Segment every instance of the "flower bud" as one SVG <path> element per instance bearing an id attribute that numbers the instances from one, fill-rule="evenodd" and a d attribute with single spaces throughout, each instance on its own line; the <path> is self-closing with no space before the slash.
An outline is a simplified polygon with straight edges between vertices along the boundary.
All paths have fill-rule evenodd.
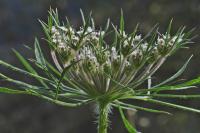
<path id="1" fill-rule="evenodd" d="M 131 53 L 131 57 L 133 61 L 133 65 L 136 67 L 138 67 L 141 63 L 143 57 L 142 52 L 138 49 L 135 50 Z"/>
<path id="2" fill-rule="evenodd" d="M 111 66 L 111 62 L 110 61 L 106 61 L 106 63 L 104 65 L 104 72 L 108 74 L 111 74 L 112 71 Z"/>

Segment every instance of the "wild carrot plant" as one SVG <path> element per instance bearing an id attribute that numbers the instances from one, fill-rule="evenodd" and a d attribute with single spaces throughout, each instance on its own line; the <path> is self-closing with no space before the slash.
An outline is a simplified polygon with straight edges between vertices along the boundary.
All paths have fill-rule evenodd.
<path id="1" fill-rule="evenodd" d="M 19 68 L 0 60 L 0 65 L 5 67 L 13 71 L 21 73 L 28 77 L 36 79 L 39 84 L 31 84 L 12 78 L 0 73 L 1 78 L 9 82 L 16 84 L 16 86 L 6 87 L 0 87 L 0 92 L 14 94 L 24 94 L 36 96 L 62 106 L 71 107 L 77 107 L 92 103 L 95 104 L 98 111 L 98 133 L 107 133 L 109 118 L 109 114 L 113 108 L 118 108 L 125 126 L 130 133 L 136 133 L 137 131 L 129 122 L 125 117 L 123 110 L 140 110 L 155 113 L 171 114 L 169 112 L 150 108 L 146 108 L 141 105 L 140 106 L 127 103 L 127 100 L 132 100 L 143 101 L 149 103 L 200 113 L 200 110 L 159 100 L 159 98 L 199 98 L 200 95 L 179 94 L 177 95 L 171 94 L 170 92 L 193 88 L 200 83 L 200 78 L 195 79 L 177 84 L 168 84 L 178 78 L 184 71 L 192 56 L 188 58 L 185 64 L 173 75 L 162 82 L 152 86 L 151 84 L 152 76 L 166 60 L 170 56 L 174 54 L 178 49 L 185 47 L 186 44 L 191 43 L 191 37 L 192 30 L 185 33 L 185 27 L 181 27 L 173 36 L 171 33 L 171 21 L 164 35 L 160 33 L 157 25 L 153 27 L 148 34 L 144 35 L 139 34 L 138 24 L 131 33 L 125 32 L 123 13 L 121 15 L 119 28 L 113 24 L 108 19 L 107 24 L 103 27 L 96 28 L 92 16 L 86 17 L 81 13 L 83 24 L 76 30 L 67 18 L 65 22 L 59 21 L 58 11 L 50 10 L 47 23 L 40 21 L 46 37 L 45 39 L 48 44 L 53 63 L 51 63 L 44 57 L 43 53 L 45 50 L 40 47 L 38 39 L 35 39 L 34 47 L 35 59 L 26 60 L 19 52 L 13 50 L 17 57 L 24 67 L 23 69 Z M 36 71 L 36 67 L 40 69 L 40 73 Z M 143 86 L 148 83 L 148 88 Z"/>

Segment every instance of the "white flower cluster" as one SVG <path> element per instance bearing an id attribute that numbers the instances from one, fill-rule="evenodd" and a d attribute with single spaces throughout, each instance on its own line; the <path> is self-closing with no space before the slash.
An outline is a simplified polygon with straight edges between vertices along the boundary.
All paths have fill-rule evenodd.
<path id="1" fill-rule="evenodd" d="M 98 43 L 99 39 L 99 36 L 104 36 L 105 32 L 103 31 L 96 31 L 90 27 L 89 27 L 85 30 L 82 28 L 81 27 L 79 31 L 74 31 L 76 30 L 71 27 L 67 28 L 64 26 L 52 26 L 51 30 L 52 36 L 52 42 L 58 45 L 58 47 L 63 47 L 68 45 L 72 45 L 76 47 L 78 46 L 76 45 L 80 45 L 83 43 L 90 41 L 90 42 L 94 41 L 94 42 Z M 79 41 L 81 40 L 82 42 Z M 77 43 L 82 43 L 80 44 Z"/>
<path id="2" fill-rule="evenodd" d="M 52 42 L 56 44 L 58 44 L 59 48 L 60 46 L 63 47 L 65 46 L 63 41 L 63 37 L 59 31 L 54 25 L 51 30 L 52 36 Z"/>
<path id="3" fill-rule="evenodd" d="M 95 54 L 91 48 L 92 47 L 85 46 L 81 49 L 80 49 L 79 53 L 77 55 L 77 60 L 86 60 L 92 64 L 96 66 L 94 67 L 98 67 L 99 65 L 98 61 L 97 60 L 97 56 L 96 58 Z"/>
<path id="4" fill-rule="evenodd" d="M 86 29 L 80 28 L 80 30 L 78 31 L 74 31 L 76 30 L 71 27 L 67 28 L 64 26 L 52 26 L 51 30 L 51 34 L 52 42 L 53 43 L 56 45 L 56 49 L 59 54 L 60 54 L 62 59 L 65 64 L 64 66 L 73 60 L 86 60 L 86 59 L 91 63 L 97 65 L 95 66 L 99 66 L 97 61 L 96 56 L 94 52 L 90 46 L 87 44 L 90 44 L 98 46 L 100 36 L 104 36 L 105 32 L 103 31 L 96 31 L 90 27 L 89 27 Z"/>
<path id="5" fill-rule="evenodd" d="M 150 59 L 153 61 L 168 52 L 172 48 L 175 43 L 180 43 L 182 40 L 182 36 L 178 37 L 176 36 L 172 37 L 163 35 L 158 37 L 155 43 L 155 45 L 151 45 L 143 40 L 142 35 L 129 36 L 124 32 L 118 32 L 122 35 L 122 40 L 120 48 L 116 46 L 112 46 L 112 47 L 108 45 L 104 46 L 99 44 L 99 40 L 100 36 L 104 36 L 106 32 L 102 31 L 95 31 L 95 29 L 88 27 L 87 29 L 81 28 L 77 31 L 71 27 L 67 28 L 63 26 L 52 26 L 51 33 L 52 41 L 56 46 L 58 52 L 61 56 L 65 63 L 67 64 L 71 61 L 78 60 L 83 64 L 89 66 L 86 68 L 92 69 L 96 71 L 102 71 L 106 66 L 106 69 L 112 69 L 112 67 L 119 67 L 122 62 L 124 67 L 138 67 L 141 63 L 145 54 L 149 54 L 152 58 Z"/>
<path id="6" fill-rule="evenodd" d="M 159 36 L 156 43 L 156 47 L 157 51 L 161 54 L 167 54 L 172 48 L 173 50 L 173 47 L 177 44 L 182 42 L 183 40 L 183 36 L 175 36 L 171 37 L 170 35 L 161 35 L 163 36 Z"/>

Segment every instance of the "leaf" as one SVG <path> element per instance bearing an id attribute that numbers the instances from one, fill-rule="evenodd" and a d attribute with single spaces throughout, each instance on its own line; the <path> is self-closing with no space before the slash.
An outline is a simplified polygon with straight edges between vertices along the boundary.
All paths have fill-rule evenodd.
<path id="1" fill-rule="evenodd" d="M 200 113 L 200 110 L 198 109 L 196 109 L 189 107 L 184 106 L 171 103 L 158 100 L 147 98 L 143 99 L 145 98 L 132 98 L 134 99 L 141 100 L 147 102 L 154 103 L 160 105 L 166 106 L 170 107 L 184 110 L 192 112 Z"/>
<path id="2" fill-rule="evenodd" d="M 22 90 L 18 89 L 20 90 L 14 89 L 13 89 L 5 87 L 0 87 L 0 93 L 15 94 L 25 94 L 32 95 L 34 93 L 39 93 L 37 92 L 41 93 L 48 94 L 48 92 L 43 90 L 37 90 L 30 88 L 29 89 L 27 88 L 24 90 Z"/>
<path id="3" fill-rule="evenodd" d="M 26 94 L 29 93 L 25 91 L 12 89 L 4 87 L 0 87 L 0 91 L 1 93 L 14 94 Z"/>
<path id="4" fill-rule="evenodd" d="M 125 116 L 121 108 L 119 106 L 119 111 L 124 124 L 126 128 L 129 133 L 137 133 L 137 131 L 125 117 Z"/>
<path id="5" fill-rule="evenodd" d="M 143 96 L 157 97 L 160 98 L 174 98 L 185 99 L 189 99 L 200 98 L 200 95 L 188 95 L 190 94 L 185 95 L 181 95 L 167 94 L 149 94 L 151 95 L 145 94 L 147 95 L 142 95 Z M 140 95 L 141 97 L 141 93 Z"/>
<path id="6" fill-rule="evenodd" d="M 39 20 L 40 23 L 47 38 L 48 39 L 45 39 L 48 43 L 51 49 L 55 49 L 55 45 L 53 45 L 52 40 L 52 39 L 49 33 L 51 28 L 53 27 L 50 27 L 45 23 L 43 21 Z"/>
<path id="7" fill-rule="evenodd" d="M 156 85 L 151 88 L 154 88 L 165 84 L 175 79 L 181 75 L 183 73 L 187 66 L 189 62 L 193 56 L 194 55 L 190 56 L 190 57 L 186 62 L 177 73 L 176 73 L 172 76 L 166 80 L 157 85 Z"/>
<path id="8" fill-rule="evenodd" d="M 200 113 L 200 110 L 199 109 L 195 109 L 190 107 L 187 107 L 175 104 L 170 103 L 157 100 L 151 99 L 147 101 L 150 102 L 163 105 L 175 108 L 182 109 L 188 111 L 199 113 Z"/>
<path id="9" fill-rule="evenodd" d="M 107 31 L 110 25 L 110 19 L 108 17 L 106 25 L 104 29 L 105 33 Z"/>
<path id="10" fill-rule="evenodd" d="M 108 74 L 104 72 L 105 76 L 109 78 L 113 83 L 119 86 L 122 86 L 120 87 L 121 89 L 122 90 L 127 91 L 128 90 L 132 90 L 130 91 L 134 92 L 133 89 L 127 86 L 122 84 L 119 82 L 115 80 Z"/>
<path id="11" fill-rule="evenodd" d="M 146 89 L 134 90 L 137 92 L 142 92 L 142 93 L 150 91 L 148 92 L 155 92 L 166 91 L 170 91 L 183 90 L 192 88 L 196 88 L 196 86 L 180 86 L 176 85 L 178 86 L 166 86 L 155 88 Z"/>
<path id="12" fill-rule="evenodd" d="M 0 77 L 9 82 L 14 83 L 17 85 L 24 87 L 33 88 L 35 89 L 39 87 L 35 86 L 34 86 L 21 81 L 13 79 L 4 75 L 0 73 Z"/>
<path id="13" fill-rule="evenodd" d="M 137 106 L 134 105 L 121 102 L 117 101 L 119 102 L 116 102 L 116 103 L 125 109 L 135 109 L 144 111 L 154 113 L 165 114 L 170 115 L 170 113 L 165 111 L 162 111 L 154 109 L 147 108 L 143 107 Z"/>
<path id="14" fill-rule="evenodd" d="M 182 84 L 179 85 L 183 86 L 187 86 L 200 84 L 200 77 L 197 78 L 189 81 L 188 81 Z"/>
<path id="15" fill-rule="evenodd" d="M 83 12 L 81 8 L 80 10 L 81 16 L 83 24 L 84 26 L 86 24 L 85 17 Z"/>
<path id="16" fill-rule="evenodd" d="M 131 38 L 130 42 L 133 42 L 133 40 L 135 36 L 139 26 L 139 24 L 137 24 L 134 29 L 132 33 L 130 34 Z"/>
<path id="17" fill-rule="evenodd" d="M 120 30 L 122 35 L 123 35 L 124 29 L 124 21 L 123 10 L 121 8 L 121 12 L 120 23 Z"/>
<path id="18" fill-rule="evenodd" d="M 166 36 L 167 41 L 169 41 L 170 34 L 172 25 L 173 19 L 171 19 L 167 29 Z"/>
<path id="19" fill-rule="evenodd" d="M 47 65 L 50 70 L 56 75 L 60 77 L 61 75 L 61 73 L 57 70 L 53 67 L 55 66 L 53 66 L 48 62 L 47 61 Z M 64 78 L 63 76 L 64 80 L 68 81 L 66 82 L 70 84 L 68 85 L 74 86 L 72 87 L 76 88 L 76 90 L 83 90 L 81 88 L 74 83 L 69 79 L 67 78 L 69 77 L 64 76 Z M 68 86 L 65 88 L 70 88 Z M 65 86 L 64 85 L 64 87 L 65 87 Z"/>
<path id="20" fill-rule="evenodd" d="M 90 33 L 85 34 L 90 24 L 91 13 L 90 16 L 89 15 L 84 26 L 83 27 L 83 33 L 81 35 L 79 40 L 77 44 L 78 48 L 79 48 L 83 47 L 80 45 L 83 40 L 85 36 L 89 35 Z"/>
<path id="21" fill-rule="evenodd" d="M 51 98 L 40 94 L 32 90 L 24 91 L 17 90 L 4 87 L 0 87 L 0 91 L 1 93 L 14 94 L 26 94 L 36 96 L 49 101 L 56 104 L 63 106 L 70 107 L 77 107 L 88 103 L 92 100 L 87 100 L 82 102 L 74 103 L 69 103 L 61 101 L 55 100 Z"/>
<path id="22" fill-rule="evenodd" d="M 91 21 L 92 29 L 95 30 L 95 23 L 93 18 L 91 18 Z"/>
<path id="23" fill-rule="evenodd" d="M 60 24 L 58 12 L 57 8 L 56 10 L 50 9 L 49 14 L 53 21 L 56 25 L 57 26 L 61 25 Z"/>
<path id="24" fill-rule="evenodd" d="M 14 49 L 13 48 L 13 52 L 14 52 L 16 56 L 19 60 L 29 72 L 36 74 L 37 73 L 32 67 L 21 54 Z"/>
<path id="25" fill-rule="evenodd" d="M 61 73 L 55 68 L 53 67 L 55 66 L 51 65 L 51 62 L 50 64 L 47 60 L 46 62 L 48 67 L 52 72 L 58 76 L 61 76 Z"/>
<path id="26" fill-rule="evenodd" d="M 167 29 L 167 34 L 170 34 L 172 25 L 173 19 L 173 17 L 170 21 L 170 22 Z"/>
<path id="27" fill-rule="evenodd" d="M 91 100 L 81 101 L 83 102 L 70 103 L 58 100 L 53 99 L 49 97 L 35 93 L 34 95 L 33 93 L 33 95 L 41 98 L 56 104 L 61 106 L 72 107 L 79 107 L 79 106 L 87 104 L 91 102 Z"/>
<path id="28" fill-rule="evenodd" d="M 38 75 L 38 74 L 26 60 L 21 54 L 14 49 L 13 48 L 13 52 L 14 52 L 16 56 L 28 71 L 36 75 Z M 41 79 L 37 79 L 41 84 L 47 88 L 48 88 L 47 84 L 42 81 Z"/>
<path id="29" fill-rule="evenodd" d="M 154 45 L 157 35 L 158 27 L 157 28 L 153 33 L 152 31 L 152 35 L 150 39 L 149 43 L 145 52 L 146 52 L 146 56 L 147 54 L 149 57 L 149 55 L 154 48 L 155 43 Z"/>
<path id="30" fill-rule="evenodd" d="M 39 64 L 45 68 L 46 68 L 46 64 L 45 59 L 44 57 L 41 49 L 37 38 L 35 38 L 35 43 L 34 44 L 35 48 L 35 52 L 36 60 L 38 63 Z"/>
<path id="31" fill-rule="evenodd" d="M 116 28 L 112 23 L 112 27 L 114 30 L 114 34 L 115 32 L 114 36 L 113 43 L 112 41 L 111 47 L 114 46 L 112 47 L 116 47 L 118 43 L 117 44 L 118 40 L 118 36 L 119 34 L 117 30 L 117 26 Z"/>
<path id="32" fill-rule="evenodd" d="M 79 62 L 80 60 L 77 61 L 72 63 L 68 66 L 64 68 L 63 72 L 62 72 L 59 80 L 56 88 L 56 94 L 55 98 L 56 100 L 60 89 L 60 85 L 65 76 L 66 72 L 73 66 Z"/>
<path id="33" fill-rule="evenodd" d="M 50 14 L 49 13 L 48 20 L 48 25 L 50 29 L 53 25 L 53 20 Z M 50 10 L 51 10 L 51 9 L 50 8 Z"/>
<path id="34" fill-rule="evenodd" d="M 200 84 L 200 77 L 197 78 L 189 81 L 188 81 L 184 83 L 179 84 L 174 86 L 164 86 L 156 88 L 151 88 L 147 90 L 147 89 L 136 90 L 136 92 L 141 92 L 154 91 L 158 91 L 173 90 L 180 90 L 192 88 L 196 88 L 197 87 L 193 85 L 197 85 Z"/>
<path id="35" fill-rule="evenodd" d="M 55 83 L 55 82 L 48 79 L 40 76 L 33 73 L 31 73 L 27 71 L 21 69 L 7 63 L 1 60 L 0 61 L 0 65 L 1 65 L 10 69 L 14 71 L 19 72 L 23 74 L 28 75 L 31 77 L 35 77 L 34 78 L 43 80 L 50 83 Z"/>

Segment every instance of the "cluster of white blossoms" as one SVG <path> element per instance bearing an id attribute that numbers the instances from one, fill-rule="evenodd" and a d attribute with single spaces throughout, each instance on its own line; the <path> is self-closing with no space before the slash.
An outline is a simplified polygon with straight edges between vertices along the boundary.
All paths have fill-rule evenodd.
<path id="1" fill-rule="evenodd" d="M 138 31 L 138 25 L 131 33 L 125 32 L 123 21 L 120 20 L 120 27 L 113 25 L 111 26 L 109 18 L 104 28 L 103 27 L 96 28 L 93 18 L 90 15 L 86 20 L 82 14 L 83 25 L 77 28 L 73 27 L 69 22 L 65 23 L 58 20 L 58 15 L 55 13 L 51 16 L 55 19 L 49 19 L 48 24 L 43 24 L 48 38 L 48 42 L 50 46 L 52 59 L 55 65 L 60 72 L 66 72 L 69 80 L 78 86 L 85 88 L 90 88 L 91 90 L 100 89 L 104 91 L 120 88 L 120 85 L 116 85 L 116 83 L 120 83 L 122 85 L 130 85 L 134 87 L 138 86 L 154 74 L 165 61 L 168 56 L 169 56 L 188 42 L 187 38 L 190 33 L 183 33 L 184 29 L 182 31 L 178 31 L 174 36 L 170 35 L 170 23 L 168 30 L 165 34 L 160 34 L 156 26 L 146 35 L 140 34 Z"/>
<path id="2" fill-rule="evenodd" d="M 176 42 L 177 43 L 181 43 L 183 39 L 183 36 L 177 37 L 179 36 L 176 36 L 170 37 L 170 35 L 166 36 L 167 35 L 163 35 L 160 37 L 158 37 L 156 45 L 157 45 L 157 49 L 159 50 L 160 54 L 166 54 L 172 49 Z"/>
<path id="3" fill-rule="evenodd" d="M 157 39 L 151 44 L 143 39 L 141 34 L 137 34 L 133 36 L 128 35 L 124 31 L 122 32 L 119 31 L 118 35 L 121 41 L 117 45 L 113 45 L 113 46 L 103 42 L 100 42 L 100 38 L 103 39 L 105 35 L 105 31 L 98 31 L 90 27 L 85 29 L 81 28 L 77 32 L 73 27 L 56 26 L 52 26 L 51 30 L 51 34 L 52 42 L 56 45 L 56 50 L 60 57 L 64 67 L 68 66 L 72 61 L 79 61 L 78 65 L 76 65 L 76 70 L 83 69 L 79 67 L 84 66 L 84 69 L 88 69 L 91 72 L 100 72 L 115 73 L 116 71 L 120 71 L 124 72 L 129 70 L 138 68 L 145 61 L 151 63 L 155 61 L 163 56 L 166 56 L 176 43 L 180 43 L 182 40 L 182 36 L 176 36 L 170 37 L 170 35 L 158 35 Z M 147 61 L 147 57 L 149 58 Z"/>
<path id="4" fill-rule="evenodd" d="M 53 43 L 56 45 L 56 50 L 61 56 L 63 62 L 67 64 L 76 57 L 81 59 L 87 57 L 87 58 L 92 59 L 95 57 L 92 55 L 92 52 L 88 46 L 84 45 L 85 44 L 91 43 L 93 42 L 98 43 L 100 34 L 101 35 L 104 36 L 104 32 L 96 32 L 90 27 L 86 28 L 88 29 L 84 31 L 83 27 L 82 29 L 81 27 L 80 30 L 76 32 L 74 31 L 76 30 L 71 27 L 67 28 L 68 27 L 60 26 L 52 26 L 51 30 L 51 34 L 52 42 Z M 82 51 L 83 51 L 83 53 L 79 52 Z M 83 57 L 84 55 L 85 57 Z"/>

